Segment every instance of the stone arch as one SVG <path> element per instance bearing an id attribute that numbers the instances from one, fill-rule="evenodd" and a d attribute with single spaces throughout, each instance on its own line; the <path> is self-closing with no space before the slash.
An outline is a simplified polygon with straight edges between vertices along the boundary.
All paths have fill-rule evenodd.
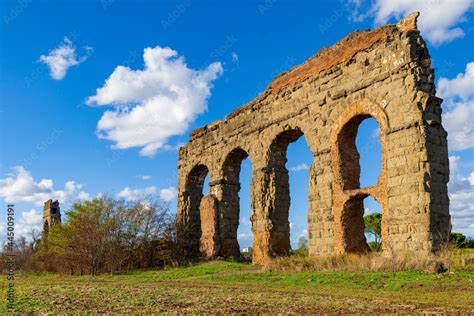
<path id="1" fill-rule="evenodd" d="M 201 236 L 200 204 L 203 196 L 203 188 L 205 179 L 209 172 L 209 168 L 205 165 L 200 163 L 195 165 L 187 175 L 185 187 L 185 199 L 186 211 L 184 215 L 185 219 L 185 230 L 181 233 L 185 235 L 181 238 L 186 242 L 185 248 L 188 253 L 197 253 L 199 249 L 199 240 Z"/>
<path id="2" fill-rule="evenodd" d="M 274 150 L 276 145 L 284 145 L 286 142 L 286 146 L 280 146 L 279 153 L 285 153 L 289 144 L 298 140 L 302 136 L 304 136 L 309 149 L 314 156 L 316 149 L 316 138 L 317 131 L 311 124 L 311 120 L 309 119 L 309 113 L 305 112 L 308 116 L 306 117 L 297 117 L 292 119 L 284 124 L 274 126 L 263 131 L 260 136 L 263 141 L 263 147 L 265 151 L 262 154 L 261 150 L 255 153 L 256 159 L 262 156 L 264 165 L 267 166 L 271 165 L 274 160 Z M 248 153 L 252 156 L 252 152 Z"/>
<path id="3" fill-rule="evenodd" d="M 237 230 L 239 225 L 240 207 L 240 201 L 239 192 L 241 188 L 240 179 L 241 162 L 249 157 L 248 152 L 240 147 L 238 147 L 231 150 L 225 157 L 222 166 L 222 179 L 219 184 L 222 196 L 219 206 L 221 227 L 220 232 L 221 236 L 221 255 L 225 257 L 235 256 L 236 257 L 240 255 L 240 247 L 237 238 Z"/>
<path id="4" fill-rule="evenodd" d="M 281 132 L 275 137 L 274 137 L 269 150 L 268 165 L 274 168 L 285 168 L 286 161 L 287 161 L 286 157 L 287 149 L 290 143 L 297 141 L 300 137 L 304 135 L 302 131 L 299 127 L 295 127 L 297 128 L 288 129 Z"/>
<path id="5" fill-rule="evenodd" d="M 241 147 L 237 147 L 229 152 L 225 157 L 222 167 L 222 171 L 223 179 L 228 182 L 233 182 L 235 183 L 239 181 L 239 177 L 238 173 L 240 172 L 241 162 L 250 156 L 249 155 L 248 152 Z"/>
<path id="6" fill-rule="evenodd" d="M 277 135 L 298 125 L 302 128 L 314 158 L 310 171 L 310 202 L 308 218 L 309 255 L 324 255 L 346 252 L 343 241 L 342 216 L 347 202 L 363 193 L 375 197 L 383 211 L 384 232 L 382 231 L 384 250 L 428 253 L 437 250 L 449 234 L 449 200 L 447 190 L 449 171 L 447 136 L 441 121 L 441 100 L 435 96 L 434 71 L 431 67 L 427 47 L 416 27 L 417 14 L 413 14 L 397 23 L 384 26 L 372 31 L 357 32 L 343 39 L 329 49 L 323 49 L 304 63 L 276 77 L 258 97 L 235 110 L 224 119 L 196 129 L 190 134 L 188 143 L 179 149 L 178 202 L 177 223 L 184 223 L 189 213 L 189 193 L 186 187 L 188 173 L 197 162 L 206 162 L 212 173 L 210 192 L 221 203 L 223 177 L 221 167 L 227 153 L 240 145 L 252 158 L 252 231 L 254 239 L 253 263 L 262 263 L 284 253 L 287 234 L 285 227 L 281 228 L 277 219 L 283 201 L 275 198 L 279 189 L 280 178 L 284 175 L 281 161 L 283 156 L 272 155 L 271 144 Z M 357 122 L 368 116 L 374 117 L 381 127 L 382 169 L 375 185 L 361 188 L 356 178 L 350 178 L 337 138 L 350 139 L 351 125 L 356 126 Z"/>
<path id="7" fill-rule="evenodd" d="M 384 110 L 378 104 L 367 99 L 363 99 L 351 105 L 344 111 L 335 124 L 331 134 L 332 154 L 332 161 L 333 169 L 336 181 L 336 184 L 340 185 L 342 190 L 359 189 L 359 173 L 360 175 L 359 156 L 355 142 L 359 125 L 366 119 L 370 117 L 374 118 L 378 123 L 380 127 L 380 141 L 382 148 L 382 166 L 378 184 L 386 177 L 386 148 L 385 133 L 389 127 L 388 118 Z M 348 157 L 354 158 L 348 161 Z"/>
<path id="8" fill-rule="evenodd" d="M 369 252 L 370 248 L 367 243 L 365 236 L 365 227 L 363 218 L 364 212 L 364 200 L 369 196 L 373 198 L 382 206 L 382 203 L 374 196 L 367 191 L 369 190 L 362 190 L 353 194 L 345 201 L 341 215 L 343 243 L 343 252 L 356 253 L 362 253 Z M 388 230 L 384 221 L 385 214 L 382 218 L 382 240 L 389 237 L 387 235 Z"/>
<path id="9" fill-rule="evenodd" d="M 366 252 L 368 248 L 365 238 L 363 217 L 364 211 L 363 200 L 369 195 L 379 202 L 384 214 L 382 222 L 382 236 L 387 235 L 386 223 L 390 215 L 386 210 L 387 202 L 386 142 L 385 135 L 389 127 L 388 117 L 381 106 L 367 99 L 363 99 L 347 107 L 338 120 L 331 134 L 332 158 L 332 164 L 334 179 L 333 191 L 335 250 L 340 253 L 349 252 Z M 382 165 L 380 174 L 376 185 L 365 188 L 360 188 L 360 157 L 355 143 L 359 125 L 370 116 L 379 123 L 380 131 L 380 142 L 382 149 Z"/>

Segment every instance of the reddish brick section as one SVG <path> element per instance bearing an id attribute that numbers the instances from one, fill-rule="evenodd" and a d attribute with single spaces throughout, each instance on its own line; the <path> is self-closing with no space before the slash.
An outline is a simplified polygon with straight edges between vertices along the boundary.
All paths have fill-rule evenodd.
<path id="1" fill-rule="evenodd" d="M 209 258 L 213 258 L 219 256 L 220 247 L 219 224 L 217 199 L 213 196 L 205 196 L 201 199 L 200 208 L 201 228 L 200 247 L 200 251 L 203 256 Z"/>

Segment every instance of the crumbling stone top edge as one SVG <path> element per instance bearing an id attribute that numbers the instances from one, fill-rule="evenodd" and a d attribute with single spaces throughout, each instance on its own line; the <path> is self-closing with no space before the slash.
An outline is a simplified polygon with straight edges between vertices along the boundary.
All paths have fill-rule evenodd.
<path id="1" fill-rule="evenodd" d="M 196 129 L 190 135 L 190 141 L 201 136 L 209 129 L 213 130 L 226 123 L 243 113 L 251 110 L 254 105 L 259 103 L 272 94 L 277 94 L 286 89 L 291 88 L 329 69 L 347 61 L 354 57 L 357 53 L 371 48 L 378 43 L 390 41 L 394 34 L 399 33 L 417 30 L 417 19 L 419 16 L 419 12 L 414 12 L 393 25 L 389 24 L 381 26 L 373 30 L 356 31 L 350 34 L 331 46 L 321 48 L 318 52 L 303 63 L 292 68 L 276 76 L 270 83 L 266 90 L 251 101 L 239 107 L 229 114 L 224 121 L 220 120 Z"/>
<path id="2" fill-rule="evenodd" d="M 419 15 L 417 11 L 396 23 L 385 25 L 373 30 L 355 31 L 333 45 L 329 47 L 324 47 L 302 64 L 295 67 L 279 75 L 272 81 L 267 89 L 277 93 L 287 87 L 295 85 L 304 81 L 309 78 L 329 69 L 350 59 L 357 53 L 371 48 L 375 44 L 379 42 L 389 41 L 393 34 L 399 32 L 405 32 L 417 29 L 416 21 Z"/>

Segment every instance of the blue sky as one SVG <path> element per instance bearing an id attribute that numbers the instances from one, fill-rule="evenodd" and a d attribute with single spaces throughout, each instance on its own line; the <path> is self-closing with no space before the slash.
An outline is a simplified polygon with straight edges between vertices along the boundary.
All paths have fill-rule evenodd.
<path id="1" fill-rule="evenodd" d="M 388 22 L 393 22 L 415 10 L 421 11 L 419 26 L 429 47 L 437 78 L 438 92 L 444 99 L 444 124 L 449 133 L 451 180 L 449 185 L 454 229 L 474 237 L 474 159 L 473 155 L 474 79 L 474 29 L 473 0 L 387 1 L 300 1 L 297 6 L 293 1 L 274 0 L 238 2 L 182 0 L 161 2 L 120 0 L 57 1 L 18 0 L 0 2 L 0 55 L 0 198 L 4 206 L 0 211 L 0 234 L 5 228 L 6 203 L 14 203 L 17 214 L 17 232 L 25 234 L 41 222 L 42 202 L 50 197 L 60 199 L 63 209 L 67 209 L 73 201 L 93 197 L 101 193 L 132 199 L 148 194 L 156 195 L 176 209 L 177 163 L 177 146 L 187 142 L 189 132 L 195 128 L 223 118 L 235 108 L 251 100 L 264 90 L 274 76 L 304 61 L 323 47 L 331 45 L 354 30 L 372 28 Z M 289 147 L 287 167 L 290 171 L 292 241 L 305 234 L 307 213 L 308 167 L 313 160 L 303 137 Z M 374 183 L 380 169 L 380 150 L 377 144 L 376 123 L 368 121 L 361 126 L 357 142 L 361 151 L 362 183 Z M 251 161 L 244 161 L 241 174 L 241 221 L 239 239 L 242 247 L 251 244 L 249 218 Z M 368 210 L 377 211 L 379 206 L 372 199 L 365 204 Z"/>

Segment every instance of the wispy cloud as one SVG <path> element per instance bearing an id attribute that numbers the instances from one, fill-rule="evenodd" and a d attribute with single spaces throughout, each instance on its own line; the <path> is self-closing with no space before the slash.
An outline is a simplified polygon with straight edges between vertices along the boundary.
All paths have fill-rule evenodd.
<path id="1" fill-rule="evenodd" d="M 116 195 L 118 198 L 122 198 L 129 201 L 137 201 L 147 197 L 156 193 L 157 189 L 155 186 L 151 186 L 141 189 L 132 189 L 128 187 L 126 187 Z"/>
<path id="2" fill-rule="evenodd" d="M 76 53 L 76 49 L 71 40 L 67 37 L 65 37 L 58 47 L 50 51 L 48 55 L 44 55 L 40 56 L 39 61 L 45 64 L 49 67 L 51 77 L 55 80 L 62 80 L 66 76 L 67 72 L 70 67 L 78 65 L 86 60 L 92 52 L 93 48 L 89 46 L 84 47 L 86 54 L 78 58 Z"/>
<path id="3" fill-rule="evenodd" d="M 144 188 L 133 189 L 129 187 L 125 187 L 125 188 L 116 194 L 117 198 L 122 198 L 129 201 L 138 201 L 152 196 L 158 193 L 159 198 L 164 201 L 170 202 L 176 200 L 178 192 L 175 187 L 164 188 L 160 190 L 155 186 L 149 186 Z"/>
<path id="4" fill-rule="evenodd" d="M 235 64 L 236 63 L 239 61 L 239 56 L 236 52 L 232 52 L 231 55 L 232 60 Z"/>
<path id="5" fill-rule="evenodd" d="M 240 225 L 249 226 L 250 226 L 251 223 L 250 222 L 246 217 L 242 217 L 239 222 L 240 222 Z"/>
<path id="6" fill-rule="evenodd" d="M 289 168 L 289 171 L 294 171 L 294 172 L 298 171 L 302 171 L 307 170 L 309 169 L 309 165 L 305 163 L 300 163 L 302 164 L 299 164 L 295 166 Z"/>
<path id="7" fill-rule="evenodd" d="M 252 240 L 253 238 L 253 237 L 252 233 L 239 233 L 238 236 L 238 240 L 241 241 L 247 241 L 247 242 Z"/>

